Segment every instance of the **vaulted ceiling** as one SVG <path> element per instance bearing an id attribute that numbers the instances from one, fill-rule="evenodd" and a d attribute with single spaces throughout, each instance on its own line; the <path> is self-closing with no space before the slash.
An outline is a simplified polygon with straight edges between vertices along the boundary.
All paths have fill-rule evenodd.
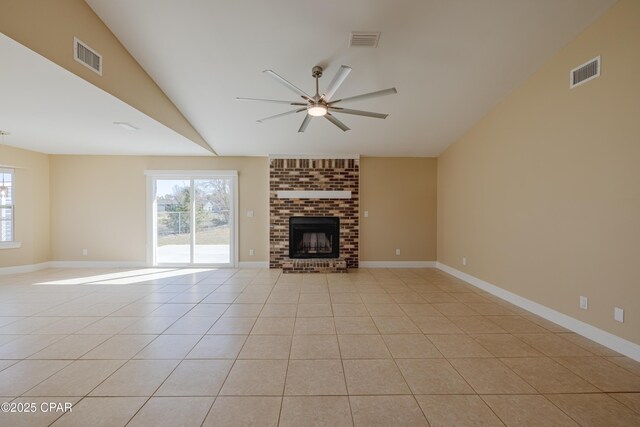
<path id="1" fill-rule="evenodd" d="M 21 35 L 20 44 L 0 34 L 3 67 L 0 71 L 1 106 L 0 129 L 12 132 L 4 143 L 47 153 L 100 154 L 210 155 L 207 144 L 220 155 L 311 154 L 390 156 L 437 156 L 615 2 L 611 0 L 255 0 L 230 1 L 224 0 L 87 0 L 63 4 L 86 19 L 55 29 L 56 19 L 43 12 L 37 2 L 4 4 L 3 27 Z M 353 70 L 333 98 L 341 98 L 396 86 L 399 94 L 354 102 L 344 107 L 390 114 L 385 120 L 336 114 L 351 130 L 345 133 L 323 118 L 314 118 L 304 133 L 298 133 L 305 111 L 262 123 L 256 120 L 293 109 L 290 105 L 238 102 L 235 97 L 271 98 L 300 101 L 295 94 L 260 72 L 270 68 L 307 92 L 315 92 L 311 70 L 316 64 L 326 68 L 320 84 L 321 94 L 341 65 L 350 65 Z M 70 32 L 85 36 L 90 32 L 93 45 L 110 47 L 103 64 L 112 81 L 120 82 L 119 92 L 106 92 L 94 75 L 84 80 L 87 70 L 70 59 Z M 112 36 L 87 7 L 91 7 L 144 70 L 135 70 L 138 80 L 127 81 L 128 73 L 119 72 L 117 49 L 130 58 L 118 43 L 107 43 Z M 348 42 L 351 31 L 381 31 L 378 48 L 349 48 Z M 112 125 L 114 121 L 132 121 L 143 128 L 140 132 L 127 132 Z M 46 31 L 30 22 L 29 6 L 47 26 Z M 50 45 L 63 55 L 60 63 L 43 46 Z M 146 83 L 145 90 L 127 90 L 134 81 Z M 567 82 L 569 70 L 556 78 Z M 12 16 L 20 4 L 21 16 Z M 145 75 L 145 70 L 161 90 Z"/>
<path id="2" fill-rule="evenodd" d="M 357 154 L 381 156 L 434 156 L 440 153 L 616 1 L 612 0 L 477 0 L 460 1 L 428 0 L 269 0 L 220 1 L 86 0 L 93 9 L 219 155 L 262 155 L 272 153 L 331 154 Z M 342 63 L 354 69 L 335 96 L 343 97 L 395 86 L 399 94 L 350 104 L 348 107 L 391 114 L 384 120 L 343 115 L 337 116 L 352 129 L 344 133 L 326 120 L 314 118 L 304 134 L 297 132 L 305 112 L 258 124 L 255 120 L 292 109 L 286 105 L 236 102 L 238 96 L 295 100 L 295 95 L 260 72 L 270 68 L 307 92 L 314 92 L 311 68 L 319 64 L 327 68 L 320 85 L 322 91 Z M 378 48 L 348 48 L 350 31 L 382 31 Z"/>

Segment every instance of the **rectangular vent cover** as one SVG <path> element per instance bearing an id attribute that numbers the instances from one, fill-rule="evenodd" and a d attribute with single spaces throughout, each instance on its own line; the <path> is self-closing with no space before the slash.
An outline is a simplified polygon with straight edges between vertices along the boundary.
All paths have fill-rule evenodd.
<path id="1" fill-rule="evenodd" d="M 102 56 L 92 49 L 87 45 L 80 40 L 74 36 L 74 59 L 100 75 L 102 75 Z"/>
<path id="2" fill-rule="evenodd" d="M 570 89 L 589 81 L 596 78 L 600 75 L 600 56 L 599 56 L 575 68 L 570 72 Z"/>
<path id="3" fill-rule="evenodd" d="M 349 47 L 377 47 L 380 35 L 380 32 L 352 32 L 350 36 Z"/>

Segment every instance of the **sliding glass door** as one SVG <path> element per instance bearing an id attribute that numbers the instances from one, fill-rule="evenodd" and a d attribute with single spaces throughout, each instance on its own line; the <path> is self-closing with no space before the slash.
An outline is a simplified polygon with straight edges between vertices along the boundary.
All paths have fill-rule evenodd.
<path id="1" fill-rule="evenodd" d="M 230 264 L 231 258 L 232 223 L 231 218 L 232 211 L 231 206 L 231 192 L 232 184 L 230 178 L 215 178 L 211 179 L 202 179 L 194 180 L 195 204 L 194 251 L 194 262 L 200 264 Z"/>
<path id="2" fill-rule="evenodd" d="M 191 184 L 189 180 L 167 179 L 156 179 L 157 228 L 156 251 L 156 264 L 187 264 L 191 263 L 191 232 L 190 228 L 191 220 Z"/>
<path id="3" fill-rule="evenodd" d="M 153 265 L 173 265 L 177 266 L 192 265 L 236 266 L 236 218 L 235 214 L 237 177 L 229 171 L 212 173 L 202 171 L 196 176 L 173 176 L 168 172 L 156 172 L 156 176 L 150 175 L 151 196 L 152 250 L 151 256 Z"/>

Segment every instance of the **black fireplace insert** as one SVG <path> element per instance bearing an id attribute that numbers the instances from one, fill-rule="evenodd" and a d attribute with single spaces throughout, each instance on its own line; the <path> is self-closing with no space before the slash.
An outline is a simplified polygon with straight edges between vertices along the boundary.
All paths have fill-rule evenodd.
<path id="1" fill-rule="evenodd" d="M 289 222 L 289 258 L 339 258 L 339 217 L 290 217 Z"/>

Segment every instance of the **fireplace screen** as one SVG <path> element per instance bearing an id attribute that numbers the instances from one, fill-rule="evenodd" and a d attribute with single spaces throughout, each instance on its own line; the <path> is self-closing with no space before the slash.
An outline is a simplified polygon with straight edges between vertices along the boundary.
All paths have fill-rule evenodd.
<path id="1" fill-rule="evenodd" d="M 290 258 L 339 258 L 339 218 L 335 217 L 291 217 L 289 231 L 289 254 Z"/>

